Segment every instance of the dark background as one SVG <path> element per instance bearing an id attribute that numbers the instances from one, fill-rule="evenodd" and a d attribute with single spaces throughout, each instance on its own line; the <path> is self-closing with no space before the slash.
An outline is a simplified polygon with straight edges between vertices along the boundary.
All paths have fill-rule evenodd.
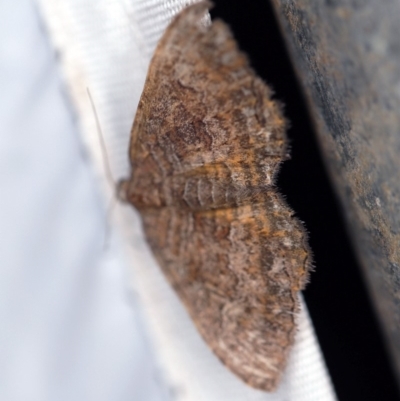
<path id="1" fill-rule="evenodd" d="M 215 7 L 211 12 L 212 18 L 219 17 L 230 25 L 241 48 L 249 57 L 253 68 L 275 90 L 275 98 L 284 103 L 286 116 L 292 125 L 288 133 L 291 145 L 291 160 L 284 163 L 278 177 L 278 186 L 309 232 L 310 244 L 314 254 L 315 272 L 311 273 L 310 280 L 304 295 L 339 401 L 384 401 L 400 399 L 383 338 L 363 280 L 362 274 L 348 237 L 338 201 L 335 196 L 322 160 L 308 111 L 269 0 L 214 0 Z"/>

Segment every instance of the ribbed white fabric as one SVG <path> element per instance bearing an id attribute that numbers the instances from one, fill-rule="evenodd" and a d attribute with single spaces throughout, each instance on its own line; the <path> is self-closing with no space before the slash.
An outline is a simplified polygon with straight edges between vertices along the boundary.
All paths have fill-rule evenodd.
<path id="1" fill-rule="evenodd" d="M 101 155 L 95 121 L 86 93 L 88 86 L 94 99 L 105 139 L 115 180 L 128 175 L 128 163 L 127 154 L 129 135 L 136 108 L 143 86 L 148 65 L 156 44 L 170 20 L 188 1 L 178 0 L 66 0 L 62 1 L 38 0 L 63 66 L 68 84 L 78 112 L 84 139 L 99 172 L 99 176 L 103 177 L 104 162 Z M 299 330 L 296 341 L 283 382 L 276 393 L 270 394 L 254 390 L 245 385 L 226 369 L 210 351 L 200 338 L 186 312 L 160 272 L 144 240 L 137 214 L 130 207 L 120 206 L 118 212 L 118 224 L 124 231 L 124 241 L 132 270 L 132 288 L 138 295 L 144 309 L 156 356 L 162 368 L 164 377 L 177 399 L 187 401 L 253 400 L 296 401 L 332 401 L 336 399 L 322 356 L 303 302 L 302 310 L 299 316 Z M 105 190 L 111 193 L 110 187 L 104 182 Z"/>
<path id="2" fill-rule="evenodd" d="M 33 0 L 0 1 L 0 206 L 0 401 L 164 401 L 171 400 L 154 363 L 138 307 L 132 308 L 127 301 L 125 269 L 117 241 L 112 237 L 106 254 L 104 250 L 104 234 L 106 223 L 106 205 L 82 144 L 71 103 L 66 95 L 55 53 Z"/>

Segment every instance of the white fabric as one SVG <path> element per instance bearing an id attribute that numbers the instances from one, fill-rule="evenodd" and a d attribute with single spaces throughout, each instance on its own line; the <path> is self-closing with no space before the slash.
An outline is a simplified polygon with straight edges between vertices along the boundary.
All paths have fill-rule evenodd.
<path id="1" fill-rule="evenodd" d="M 121 252 L 113 237 L 107 254 L 103 247 L 106 224 L 105 202 L 102 198 L 94 174 L 83 149 L 72 111 L 49 39 L 38 17 L 37 8 L 31 0 L 5 1 L 0 1 L 0 227 L 0 401 L 168 401 L 168 389 L 160 384 L 160 373 L 155 367 L 137 308 L 130 307 Z"/>
<path id="2" fill-rule="evenodd" d="M 103 165 L 94 118 L 86 93 L 88 86 L 95 101 L 115 178 L 126 177 L 128 170 L 127 150 L 130 130 L 151 55 L 157 42 L 170 19 L 186 2 L 182 0 L 38 0 L 50 34 L 59 56 L 79 120 L 83 140 L 89 153 L 89 159 L 82 159 L 70 117 L 65 115 L 65 106 L 54 88 L 61 85 L 40 64 L 44 52 L 49 59 L 48 49 L 42 50 L 36 27 L 26 31 L 25 58 L 18 61 L 21 69 L 32 68 L 31 64 L 37 61 L 39 74 L 23 71 L 31 80 L 21 86 L 35 83 L 30 109 L 23 114 L 4 112 L 8 142 L 1 144 L 2 158 L 14 174 L 2 176 L 3 205 L 0 209 L 3 249 L 8 265 L 1 273 L 1 323 L 5 322 L 8 328 L 0 331 L 0 359 L 11 361 L 6 370 L 5 362 L 1 363 L 0 384 L 7 400 L 108 400 L 129 399 L 141 401 L 167 399 L 162 383 L 166 382 L 173 398 L 185 401 L 254 400 L 332 401 L 335 396 L 305 307 L 299 317 L 300 329 L 282 385 L 274 395 L 254 390 L 243 384 L 222 365 L 202 341 L 180 303 L 160 272 L 143 238 L 137 214 L 129 207 L 119 207 L 114 215 L 124 237 L 120 241 L 112 232 L 107 251 L 102 246 L 106 222 L 103 204 L 96 193 L 96 181 L 88 169 L 92 160 L 106 193 L 112 192 L 103 177 Z M 124 302 L 122 246 L 132 273 L 132 308 L 128 309 Z M 144 308 L 144 318 L 161 372 L 156 371 L 140 325 L 139 302 Z M 15 7 L 27 20 L 32 17 L 27 0 L 20 0 Z M 18 37 L 17 28 L 10 25 L 10 37 Z M 54 86 L 52 97 L 46 98 L 50 83 Z M 16 51 L 14 45 L 9 44 L 8 52 Z M 8 91 L 18 94 L 19 86 Z"/>

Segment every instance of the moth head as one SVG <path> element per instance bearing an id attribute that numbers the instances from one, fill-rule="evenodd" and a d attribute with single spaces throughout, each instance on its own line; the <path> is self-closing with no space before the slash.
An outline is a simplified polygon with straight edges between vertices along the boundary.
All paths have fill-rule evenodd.
<path id="1" fill-rule="evenodd" d="M 129 180 L 120 180 L 117 185 L 116 188 L 116 193 L 117 199 L 121 202 L 125 203 L 129 202 L 128 194 L 129 184 Z"/>

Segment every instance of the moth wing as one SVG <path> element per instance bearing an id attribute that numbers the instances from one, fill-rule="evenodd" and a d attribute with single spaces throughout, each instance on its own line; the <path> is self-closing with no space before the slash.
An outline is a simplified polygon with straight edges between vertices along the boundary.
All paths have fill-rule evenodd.
<path id="1" fill-rule="evenodd" d="M 303 230 L 288 208 L 282 207 L 282 200 L 272 191 L 260 197 L 257 203 L 232 209 L 192 212 L 177 208 L 149 209 L 142 213 L 145 232 L 149 243 L 163 271 L 183 302 L 202 336 L 218 357 L 226 366 L 253 387 L 269 391 L 275 389 L 286 362 L 296 329 L 295 316 L 298 310 L 298 291 L 303 287 L 307 272 L 307 252 Z M 276 211 L 267 214 L 265 210 Z"/>
<path id="2" fill-rule="evenodd" d="M 227 25 L 218 20 L 206 26 L 204 16 L 210 4 L 206 2 L 200 2 L 189 7 L 180 13 L 167 29 L 156 50 L 150 66 L 132 130 L 130 150 L 130 157 L 132 165 L 131 190 L 141 194 L 143 202 L 157 206 L 175 203 L 185 190 L 188 181 L 194 176 L 221 182 L 229 179 L 238 189 L 252 186 L 272 186 L 279 163 L 286 157 L 285 122 L 278 103 L 271 99 L 271 91 L 250 67 L 247 58 L 239 49 Z M 128 199 L 135 197 L 132 192 Z M 176 189 L 172 194 L 170 188 Z"/>
<path id="3" fill-rule="evenodd" d="M 202 1 L 187 8 L 171 23 L 160 42 L 153 57 L 132 130 L 130 153 L 133 176 L 123 184 L 124 198 L 133 204 L 141 214 L 147 239 L 164 273 L 180 297 L 205 340 L 225 365 L 253 387 L 270 391 L 276 388 L 294 338 L 298 291 L 304 286 L 308 267 L 308 251 L 303 228 L 273 189 L 274 178 L 279 164 L 286 156 L 285 122 L 278 104 L 271 99 L 271 91 L 252 71 L 244 54 L 239 51 L 228 27 L 219 20 L 206 27 L 203 17 L 210 4 Z"/>

